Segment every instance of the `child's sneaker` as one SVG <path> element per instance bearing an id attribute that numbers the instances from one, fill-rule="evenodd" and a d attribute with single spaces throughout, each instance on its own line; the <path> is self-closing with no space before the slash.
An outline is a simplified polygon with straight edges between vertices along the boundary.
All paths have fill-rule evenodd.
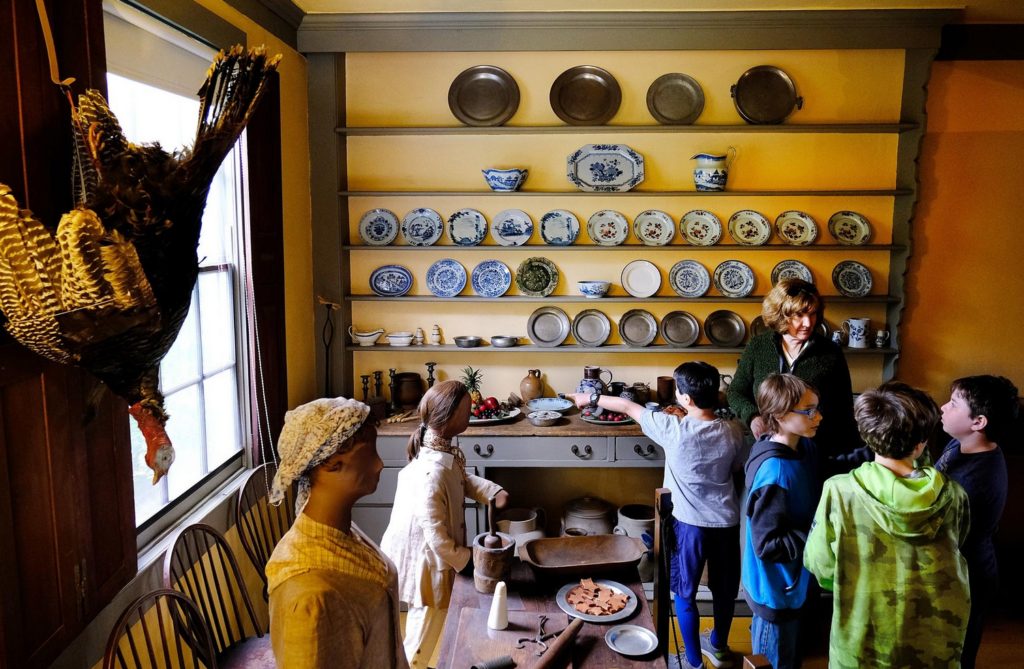
<path id="1" fill-rule="evenodd" d="M 731 651 L 727 645 L 719 648 L 714 646 L 711 641 L 711 631 L 705 630 L 700 636 L 701 652 L 713 666 L 719 669 L 725 669 L 733 666 L 732 655 Z"/>

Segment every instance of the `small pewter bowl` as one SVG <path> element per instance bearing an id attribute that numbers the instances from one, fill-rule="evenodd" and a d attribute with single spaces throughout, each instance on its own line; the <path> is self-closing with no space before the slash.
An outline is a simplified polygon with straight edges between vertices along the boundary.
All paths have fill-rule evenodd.
<path id="1" fill-rule="evenodd" d="M 535 411 L 528 414 L 527 417 L 530 423 L 535 426 L 542 427 L 549 427 L 555 425 L 562 416 L 560 413 L 553 411 Z"/>
<path id="2" fill-rule="evenodd" d="M 482 340 L 480 336 L 458 336 L 453 338 L 458 347 L 466 348 L 470 348 L 479 346 Z"/>
<path id="3" fill-rule="evenodd" d="M 490 341 L 492 346 L 501 348 L 514 347 L 518 345 L 519 337 L 517 336 L 491 336 Z"/>

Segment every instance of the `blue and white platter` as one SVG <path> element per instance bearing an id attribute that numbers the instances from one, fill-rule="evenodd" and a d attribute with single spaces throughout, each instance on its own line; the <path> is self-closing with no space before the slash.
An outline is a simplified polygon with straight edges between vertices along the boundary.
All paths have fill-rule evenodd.
<path id="1" fill-rule="evenodd" d="M 458 295 L 465 287 L 467 280 L 467 274 L 465 269 L 458 261 L 451 259 L 442 259 L 431 265 L 427 272 L 426 282 L 428 290 L 436 296 L 448 298 Z"/>
<path id="2" fill-rule="evenodd" d="M 449 237 L 454 244 L 462 246 L 472 246 L 480 244 L 486 237 L 488 226 L 487 221 L 482 213 L 474 209 L 466 208 L 455 212 L 449 217 L 447 231 Z"/>
<path id="3" fill-rule="evenodd" d="M 607 246 L 616 246 L 622 244 L 628 236 L 629 226 L 627 219 L 620 213 L 612 210 L 602 210 L 593 214 L 588 221 L 587 232 L 596 245 Z"/>
<path id="4" fill-rule="evenodd" d="M 771 273 L 771 282 L 774 287 L 780 280 L 791 278 L 798 278 L 810 283 L 814 283 L 813 275 L 808 267 L 801 262 L 794 260 L 783 260 L 774 267 Z"/>
<path id="5" fill-rule="evenodd" d="M 405 294 L 412 288 L 412 273 L 406 268 L 399 265 L 385 265 L 376 269 L 371 273 L 369 281 L 371 290 L 376 294 L 383 297 L 397 297 Z"/>
<path id="6" fill-rule="evenodd" d="M 680 296 L 686 298 L 699 298 L 706 294 L 711 284 L 711 278 L 707 269 L 697 261 L 689 260 L 684 260 L 677 263 L 669 270 L 669 283 L 673 290 Z"/>
<path id="7" fill-rule="evenodd" d="M 730 260 L 723 262 L 717 266 L 713 277 L 714 285 L 724 297 L 739 298 L 749 295 L 754 289 L 755 278 L 752 269 L 744 263 L 739 261 Z"/>
<path id="8" fill-rule="evenodd" d="M 444 229 L 444 221 L 436 211 L 428 208 L 418 208 L 409 212 L 403 219 L 401 225 L 401 232 L 403 237 L 410 246 L 429 246 L 435 244 L 440 238 Z"/>
<path id="9" fill-rule="evenodd" d="M 563 398 L 555 397 L 542 397 L 531 400 L 526 403 L 527 408 L 531 411 L 555 411 L 561 413 L 575 406 L 572 401 Z"/>
<path id="10" fill-rule="evenodd" d="M 864 297 L 870 293 L 873 283 L 870 271 L 865 265 L 854 261 L 843 261 L 836 265 L 832 274 L 833 284 L 842 295 L 855 298 Z"/>
<path id="11" fill-rule="evenodd" d="M 549 212 L 542 216 L 540 223 L 540 235 L 545 244 L 563 246 L 572 244 L 577 238 L 581 229 L 580 223 L 576 216 L 567 210 L 558 209 Z"/>
<path id="12" fill-rule="evenodd" d="M 520 246 L 528 242 L 533 233 L 534 225 L 532 219 L 526 212 L 514 209 L 500 211 L 491 221 L 491 235 L 500 246 Z"/>
<path id="13" fill-rule="evenodd" d="M 626 145 L 614 144 L 593 144 L 584 146 L 567 157 L 567 179 L 581 190 L 587 192 L 624 192 L 630 190 L 642 182 L 645 176 L 644 157 Z"/>
<path id="14" fill-rule="evenodd" d="M 667 213 L 657 210 L 646 210 L 635 217 L 633 225 L 633 233 L 643 244 L 653 246 L 664 246 L 671 242 L 675 235 L 675 222 Z"/>
<path id="15" fill-rule="evenodd" d="M 361 218 L 359 224 L 359 235 L 365 244 L 376 246 L 388 245 L 396 238 L 399 228 L 397 216 L 389 210 L 377 208 L 366 212 Z"/>
<path id="16" fill-rule="evenodd" d="M 473 269 L 471 276 L 471 284 L 474 292 L 483 297 L 500 297 L 508 291 L 512 282 L 512 275 L 510 270 L 503 262 L 496 260 L 484 260 Z"/>

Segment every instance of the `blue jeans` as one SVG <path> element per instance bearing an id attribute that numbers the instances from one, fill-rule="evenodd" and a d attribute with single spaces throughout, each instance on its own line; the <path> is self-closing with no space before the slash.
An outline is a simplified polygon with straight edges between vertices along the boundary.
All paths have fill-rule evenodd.
<path id="1" fill-rule="evenodd" d="M 798 649 L 798 638 L 800 626 L 799 619 L 788 620 L 774 623 L 754 615 L 752 619 L 751 630 L 752 647 L 753 653 L 763 655 L 770 663 L 773 669 L 798 669 L 802 663 Z"/>

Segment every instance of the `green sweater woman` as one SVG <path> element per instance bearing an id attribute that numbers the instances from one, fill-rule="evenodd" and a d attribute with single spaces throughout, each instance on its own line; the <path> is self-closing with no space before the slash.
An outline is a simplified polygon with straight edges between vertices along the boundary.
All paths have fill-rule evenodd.
<path id="1" fill-rule="evenodd" d="M 842 348 L 814 330 L 823 317 L 825 305 L 814 284 L 795 278 L 781 280 L 764 299 L 761 316 L 770 331 L 754 336 L 748 344 L 740 360 L 728 393 L 729 406 L 751 430 L 756 439 L 765 431 L 765 425 L 758 413 L 756 390 L 770 374 L 791 373 L 810 383 L 818 390 L 822 420 L 815 441 L 823 455 L 848 453 L 860 445 L 857 428 L 853 415 L 853 398 L 850 374 Z"/>

